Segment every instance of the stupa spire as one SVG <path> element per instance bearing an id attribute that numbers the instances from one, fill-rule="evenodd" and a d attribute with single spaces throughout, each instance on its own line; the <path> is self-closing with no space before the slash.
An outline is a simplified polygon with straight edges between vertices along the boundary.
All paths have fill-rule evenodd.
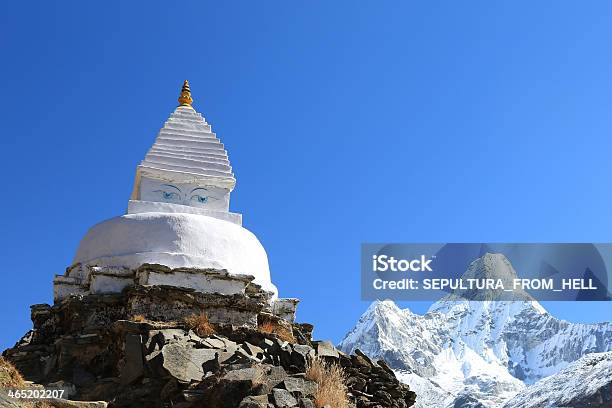
<path id="1" fill-rule="evenodd" d="M 191 107 L 191 105 L 193 101 L 188 80 L 185 80 L 183 84 L 181 92 L 179 98 L 178 97 L 179 106 L 187 106 Z"/>

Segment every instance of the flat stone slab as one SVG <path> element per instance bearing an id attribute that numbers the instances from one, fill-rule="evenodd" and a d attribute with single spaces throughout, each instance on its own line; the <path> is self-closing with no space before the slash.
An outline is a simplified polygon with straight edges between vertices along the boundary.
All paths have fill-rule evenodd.
<path id="1" fill-rule="evenodd" d="M 289 377 L 284 380 L 284 385 L 286 390 L 292 393 L 298 392 L 303 396 L 308 396 L 313 395 L 317 392 L 318 386 L 314 381 L 306 380 L 302 378 Z"/>
<path id="2" fill-rule="evenodd" d="M 213 349 L 198 349 L 179 343 L 171 343 L 162 348 L 163 360 L 163 367 L 174 377 L 180 381 L 186 382 L 195 381 L 201 381 L 204 375 L 203 364 L 214 359 L 218 351 Z"/>
<path id="3" fill-rule="evenodd" d="M 325 357 L 335 358 L 339 358 L 339 354 L 337 350 L 334 346 L 330 341 L 320 341 L 316 346 L 316 351 L 318 356 Z"/>
<path id="4" fill-rule="evenodd" d="M 297 401 L 288 390 L 273 388 L 273 394 L 274 400 L 277 407 L 286 408 L 293 407 L 297 406 Z"/>
<path id="5" fill-rule="evenodd" d="M 142 376 L 144 374 L 143 353 L 141 339 L 141 335 L 127 334 L 125 341 L 125 363 L 121 371 L 120 379 L 123 384 L 127 384 L 131 383 Z"/>

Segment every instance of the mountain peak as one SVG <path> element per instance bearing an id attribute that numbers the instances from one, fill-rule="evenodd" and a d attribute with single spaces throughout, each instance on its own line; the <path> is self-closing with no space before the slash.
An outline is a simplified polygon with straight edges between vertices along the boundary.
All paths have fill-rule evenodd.
<path id="1" fill-rule="evenodd" d="M 459 300 L 482 301 L 524 301 L 535 302 L 534 298 L 522 289 L 516 289 L 511 292 L 506 292 L 504 288 L 514 288 L 514 280 L 519 278 L 517 273 L 508 259 L 502 253 L 492 253 L 488 252 L 483 255 L 472 262 L 460 278 L 465 282 L 471 279 L 477 280 L 481 282 L 485 280 L 491 281 L 495 284 L 500 281 L 503 283 L 503 288 L 498 288 L 494 289 L 488 288 L 484 289 L 482 288 L 458 289 L 454 290 L 440 301 Z"/>
<path id="2" fill-rule="evenodd" d="M 488 279 L 499 279 L 512 281 L 513 279 L 518 278 L 518 275 L 505 255 L 498 253 L 492 253 L 488 252 L 472 262 L 462 277 L 465 278 Z"/>

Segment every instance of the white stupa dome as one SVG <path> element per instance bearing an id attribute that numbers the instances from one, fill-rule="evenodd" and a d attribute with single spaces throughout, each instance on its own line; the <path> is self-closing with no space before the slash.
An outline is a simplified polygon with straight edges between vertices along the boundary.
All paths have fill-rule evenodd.
<path id="1" fill-rule="evenodd" d="M 174 268 L 188 267 L 193 268 L 226 270 L 232 275 L 250 275 L 255 277 L 254 282 L 261 285 L 263 289 L 276 293 L 276 288 L 271 282 L 266 251 L 254 234 L 242 227 L 233 223 L 208 216 L 197 214 L 150 212 L 152 213 L 128 214 L 107 220 L 92 227 L 81 241 L 73 263 L 101 266 L 136 268 L 146 263 L 159 264 Z"/>

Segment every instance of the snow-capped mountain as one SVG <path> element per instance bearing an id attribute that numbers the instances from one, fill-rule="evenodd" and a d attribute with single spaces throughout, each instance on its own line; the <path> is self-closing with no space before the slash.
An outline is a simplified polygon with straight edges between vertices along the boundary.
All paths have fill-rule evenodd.
<path id="1" fill-rule="evenodd" d="M 574 408 L 589 407 L 612 407 L 612 352 L 606 353 L 595 353 L 584 356 L 577 361 L 569 365 L 558 373 L 539 381 L 522 392 L 504 405 L 504 408 L 545 407 L 570 407 Z"/>
<path id="2" fill-rule="evenodd" d="M 557 319 L 546 312 L 542 306 L 524 292 L 516 293 L 516 301 L 468 301 L 451 294 L 434 304 L 425 315 L 417 315 L 406 309 L 402 310 L 391 301 L 375 301 L 362 316 L 356 326 L 348 333 L 339 346 L 343 350 L 348 352 L 358 348 L 373 357 L 386 359 L 397 372 L 399 376 L 417 392 L 417 406 L 454 407 L 500 407 L 530 384 L 556 373 L 586 354 L 612 350 L 612 323 L 588 324 L 575 324 Z M 472 263 L 463 276 L 482 278 L 516 277 L 516 273 L 504 255 L 488 253 Z"/>

